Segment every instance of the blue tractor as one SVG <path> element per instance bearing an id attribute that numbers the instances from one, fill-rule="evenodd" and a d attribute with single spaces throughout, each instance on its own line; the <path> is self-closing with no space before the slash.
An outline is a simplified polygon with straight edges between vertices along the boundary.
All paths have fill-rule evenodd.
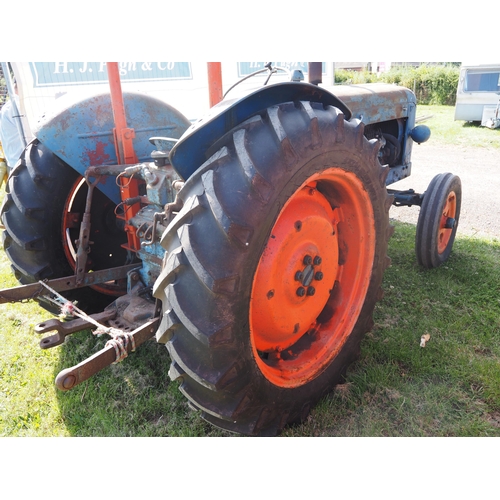
<path id="1" fill-rule="evenodd" d="M 8 179 L 7 193 L 2 209 L 4 247 L 21 286 L 0 292 L 1 302 L 35 298 L 44 307 L 71 320 L 52 319 L 36 326 L 38 333 L 57 332 L 41 341 L 42 349 L 63 343 L 66 335 L 88 328 L 111 337 L 103 350 L 78 365 L 62 371 L 55 380 L 58 388 L 66 391 L 123 357 L 153 336 L 168 349 L 171 360 L 169 375 L 203 418 L 220 428 L 247 435 L 273 435 L 288 424 L 303 421 L 317 401 L 341 381 L 349 365 L 358 357 L 362 337 L 372 327 L 374 306 L 382 296 L 382 277 L 390 262 L 386 249 L 393 229 L 388 220 L 391 205 L 421 206 L 416 235 L 416 259 L 425 268 L 437 267 L 448 258 L 456 234 L 461 202 L 461 179 L 449 173 L 436 175 L 425 193 L 389 190 L 387 186 L 410 175 L 412 144 L 425 142 L 431 133 L 425 125 L 416 125 L 416 99 L 409 89 L 392 85 L 336 86 L 334 95 L 319 85 L 317 63 L 310 63 L 309 84 L 298 71 L 290 75 L 290 81 L 265 85 L 238 98 L 225 97 L 193 125 L 173 107 L 143 94 L 122 93 L 113 63 L 108 64 L 111 93 L 63 105 L 45 118 Z M 271 76 L 278 69 L 268 64 L 265 69 Z"/>

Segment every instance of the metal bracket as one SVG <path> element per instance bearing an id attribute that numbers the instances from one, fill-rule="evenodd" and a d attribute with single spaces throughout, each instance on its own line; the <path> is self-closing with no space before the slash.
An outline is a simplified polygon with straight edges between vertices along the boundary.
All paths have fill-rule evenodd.
<path id="1" fill-rule="evenodd" d="M 91 209 L 93 193 L 95 187 L 100 180 L 100 176 L 95 177 L 94 181 L 90 181 L 89 176 L 85 176 L 88 187 L 85 210 L 80 228 L 79 238 L 77 242 L 77 250 L 75 262 L 75 273 L 77 278 L 76 283 L 81 285 L 86 269 L 87 258 L 90 251 L 90 245 L 93 243 L 89 240 L 91 225 Z"/>

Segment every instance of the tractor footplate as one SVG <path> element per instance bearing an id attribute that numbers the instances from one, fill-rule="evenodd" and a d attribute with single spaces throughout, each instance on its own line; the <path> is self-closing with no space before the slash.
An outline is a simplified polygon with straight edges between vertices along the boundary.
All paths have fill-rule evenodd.
<path id="1" fill-rule="evenodd" d="M 58 331 L 55 335 L 43 338 L 40 342 L 40 346 L 42 349 L 46 349 L 60 345 L 65 342 L 65 337 L 70 334 L 89 328 L 95 328 L 96 325 L 87 320 L 79 318 L 71 321 L 61 321 L 57 319 L 50 319 L 35 326 L 35 332 L 42 334 L 52 331 Z M 116 310 L 105 310 L 106 311 L 90 316 L 97 322 L 102 323 L 113 319 L 117 314 Z"/>
<path id="2" fill-rule="evenodd" d="M 118 361 L 115 347 L 112 343 L 108 343 L 104 348 L 84 361 L 70 368 L 64 369 L 57 375 L 55 383 L 57 388 L 63 391 L 69 390 L 84 381 L 88 379 L 104 368 Z M 148 321 L 128 334 L 133 340 L 127 343 L 124 347 L 127 354 L 149 339 L 153 337 L 159 324 L 160 318 L 156 317 Z"/>

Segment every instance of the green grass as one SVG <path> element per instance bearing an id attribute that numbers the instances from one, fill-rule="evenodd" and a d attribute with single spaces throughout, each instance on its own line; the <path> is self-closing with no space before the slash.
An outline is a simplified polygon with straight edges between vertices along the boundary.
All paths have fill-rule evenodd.
<path id="1" fill-rule="evenodd" d="M 349 370 L 346 383 L 321 401 L 303 425 L 286 429 L 283 436 L 500 436 L 500 241 L 458 238 L 449 261 L 439 269 L 424 271 L 416 265 L 414 254 L 414 226 L 396 223 L 396 231 L 390 243 L 391 267 L 387 270 L 384 281 L 385 296 L 375 310 L 375 327 L 363 341 L 361 358 Z M 77 363 L 103 346 L 104 341 L 84 332 L 70 336 L 64 345 L 47 351 L 40 350 L 33 325 L 50 316 L 34 304 L 0 305 L 1 336 L 0 367 L 0 436 L 222 436 L 229 435 L 210 426 L 188 407 L 185 399 L 167 376 L 169 357 L 165 348 L 151 340 L 121 363 L 110 367 L 71 391 L 63 393 L 54 389 L 53 380 L 60 370 Z M 0 255 L 0 278 L 2 287 L 14 284 L 3 251 Z M 431 337 L 425 348 L 420 347 L 420 337 L 427 332 Z"/>
<path id="2" fill-rule="evenodd" d="M 472 123 L 454 120 L 454 106 L 417 105 L 417 117 L 433 116 L 423 123 L 430 127 L 432 131 L 432 144 L 452 144 L 458 147 L 479 147 L 500 149 L 500 129 L 489 129 L 485 127 L 481 127 L 478 123 Z"/>

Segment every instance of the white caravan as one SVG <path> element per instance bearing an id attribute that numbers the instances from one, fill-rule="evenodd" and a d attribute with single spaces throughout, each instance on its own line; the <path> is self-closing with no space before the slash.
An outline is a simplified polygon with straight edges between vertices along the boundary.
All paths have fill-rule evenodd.
<path id="1" fill-rule="evenodd" d="M 457 90 L 457 94 L 455 110 L 455 120 L 461 120 L 479 122 L 484 126 L 492 128 L 497 128 L 500 124 L 500 115 L 499 111 L 500 103 L 500 63 L 492 64 L 462 65 Z"/>

